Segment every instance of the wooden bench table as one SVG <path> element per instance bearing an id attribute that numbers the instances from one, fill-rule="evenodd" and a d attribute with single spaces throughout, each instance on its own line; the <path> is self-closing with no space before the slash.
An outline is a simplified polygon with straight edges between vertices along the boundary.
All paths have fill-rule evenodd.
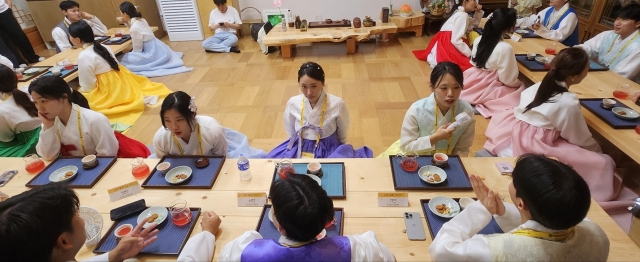
<path id="1" fill-rule="evenodd" d="M 272 30 L 268 33 L 264 39 L 265 46 L 281 46 L 281 54 L 283 58 L 288 58 L 292 57 L 292 47 L 297 44 L 324 42 L 346 42 L 347 46 L 347 54 L 355 53 L 357 48 L 357 42 L 369 39 L 371 35 L 390 33 L 396 33 L 398 28 L 394 23 L 383 23 L 377 20 L 376 26 L 356 28 L 350 27 L 326 28 L 311 28 L 305 32 L 301 32 L 300 29 L 290 28 L 285 32 L 282 31 L 282 27 L 278 25 L 274 26 Z"/>
<path id="2" fill-rule="evenodd" d="M 400 10 L 393 10 L 393 15 L 389 19 L 398 27 L 397 31 L 398 33 L 403 32 L 415 32 L 416 37 L 421 37 L 423 33 L 423 26 L 425 22 L 425 14 L 418 11 L 414 11 L 410 16 L 404 17 L 399 14 L 401 14 Z"/>

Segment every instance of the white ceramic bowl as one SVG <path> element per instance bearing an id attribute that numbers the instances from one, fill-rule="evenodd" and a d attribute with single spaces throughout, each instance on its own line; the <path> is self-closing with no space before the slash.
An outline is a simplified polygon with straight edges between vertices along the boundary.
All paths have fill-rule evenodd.
<path id="1" fill-rule="evenodd" d="M 321 178 L 320 178 L 317 176 L 312 174 L 308 174 L 308 176 L 317 182 L 319 186 L 320 185 L 321 187 Z"/>
<path id="2" fill-rule="evenodd" d="M 108 41 L 114 42 L 118 41 L 122 39 L 121 37 L 113 37 Z"/>
<path id="3" fill-rule="evenodd" d="M 460 207 L 456 201 L 448 197 L 441 196 L 437 196 L 430 200 L 428 205 L 431 212 L 441 217 L 448 218 L 450 218 L 456 216 L 460 211 Z M 437 213 L 436 206 L 438 205 L 442 205 L 440 204 L 444 204 L 450 208 L 450 212 L 447 214 L 442 214 L 438 212 Z"/>
<path id="4" fill-rule="evenodd" d="M 471 198 L 465 197 L 464 198 L 460 198 L 458 202 L 459 202 L 461 208 L 464 209 L 468 207 L 470 205 L 475 202 L 475 200 Z"/>
<path id="5" fill-rule="evenodd" d="M 179 184 L 183 182 L 188 179 L 192 174 L 192 170 L 190 167 L 186 166 L 179 166 L 172 169 L 166 173 L 165 178 L 166 181 L 171 184 Z M 180 174 L 185 174 L 187 178 L 181 179 L 179 179 L 174 181 L 174 177 Z"/>
<path id="6" fill-rule="evenodd" d="M 145 209 L 138 217 L 137 220 L 137 224 L 144 223 L 143 228 L 147 228 L 148 227 L 152 224 L 154 223 L 159 225 L 164 222 L 167 218 L 169 214 L 169 213 L 166 207 L 156 206 Z M 151 223 L 147 223 L 147 219 L 153 214 L 158 214 L 158 217 Z"/>
<path id="7" fill-rule="evenodd" d="M 81 161 L 85 165 L 91 166 L 95 164 L 97 158 L 96 155 L 88 155 L 84 157 L 83 157 Z"/>
<path id="8" fill-rule="evenodd" d="M 120 238 L 126 235 L 127 234 L 119 235 L 118 232 L 124 228 L 130 228 L 129 234 L 134 229 L 133 225 L 129 224 L 124 224 L 122 225 L 121 225 L 114 230 L 113 233 L 116 237 L 116 238 Z"/>
<path id="9" fill-rule="evenodd" d="M 312 162 L 307 165 L 307 170 L 314 174 L 317 174 L 321 168 L 321 164 L 317 162 Z"/>
<path id="10" fill-rule="evenodd" d="M 433 156 L 436 163 L 436 164 L 441 165 L 447 162 L 448 160 L 448 156 L 446 154 L 442 153 L 437 153 Z M 438 160 L 441 159 L 443 160 Z"/>
<path id="11" fill-rule="evenodd" d="M 156 169 L 162 173 L 162 174 L 166 174 L 170 169 L 171 163 L 167 162 L 162 162 L 156 166 Z"/>
<path id="12" fill-rule="evenodd" d="M 615 100 L 607 98 L 604 98 L 602 102 L 605 107 L 609 107 L 610 108 L 615 106 L 616 102 Z"/>
<path id="13" fill-rule="evenodd" d="M 520 26 L 520 29 L 523 30 L 527 30 L 528 28 L 528 26 L 524 25 Z"/>
<path id="14" fill-rule="evenodd" d="M 527 34 L 528 32 L 528 30 L 519 29 L 519 30 L 514 31 L 519 34 Z"/>
<path id="15" fill-rule="evenodd" d="M 438 167 L 430 165 L 429 165 L 421 167 L 418 171 L 418 174 L 421 179 L 427 183 L 432 184 L 439 184 L 447 180 L 447 175 L 445 171 Z M 434 174 L 438 174 L 440 176 L 441 180 L 437 182 L 436 181 L 430 182 L 429 183 L 429 178 L 432 178 Z"/>
<path id="16" fill-rule="evenodd" d="M 615 107 L 611 109 L 615 116 L 621 119 L 628 120 L 634 120 L 640 117 L 639 113 L 631 109 L 622 107 Z"/>
<path id="17" fill-rule="evenodd" d="M 51 173 L 50 177 L 49 175 L 49 180 L 52 182 L 58 182 L 67 181 L 73 179 L 77 175 L 78 171 L 78 167 L 74 166 L 65 166 L 63 167 L 58 169 Z M 73 175 L 65 179 L 64 178 L 64 174 L 68 172 L 73 172 Z"/>

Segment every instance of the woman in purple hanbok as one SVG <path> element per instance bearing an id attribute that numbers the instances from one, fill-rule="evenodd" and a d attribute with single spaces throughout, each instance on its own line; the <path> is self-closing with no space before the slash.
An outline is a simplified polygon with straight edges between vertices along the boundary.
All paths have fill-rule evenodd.
<path id="1" fill-rule="evenodd" d="M 323 69 L 317 63 L 307 62 L 301 66 L 298 72 L 298 81 L 303 94 L 290 98 L 284 113 L 284 125 L 290 139 L 279 145 L 267 154 L 267 158 L 371 158 L 374 154 L 367 146 L 355 150 L 351 145 L 345 144 L 350 123 L 348 111 L 345 103 L 341 98 L 324 92 L 324 85 L 325 77 Z"/>

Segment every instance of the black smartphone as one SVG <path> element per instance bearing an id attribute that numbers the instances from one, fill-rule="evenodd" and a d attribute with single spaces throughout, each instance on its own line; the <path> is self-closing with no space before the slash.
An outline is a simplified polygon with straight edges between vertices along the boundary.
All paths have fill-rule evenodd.
<path id="1" fill-rule="evenodd" d="M 220 26 L 224 26 L 224 22 L 220 22 L 219 24 Z"/>
<path id="2" fill-rule="evenodd" d="M 110 211 L 110 219 L 113 221 L 118 220 L 124 217 L 129 215 L 143 210 L 147 208 L 146 203 L 144 199 L 141 199 L 134 202 L 125 205 L 114 209 Z"/>

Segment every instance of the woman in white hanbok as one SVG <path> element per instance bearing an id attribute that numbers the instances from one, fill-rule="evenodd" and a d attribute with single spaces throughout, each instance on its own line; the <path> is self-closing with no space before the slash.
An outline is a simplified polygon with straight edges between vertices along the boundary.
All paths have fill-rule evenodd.
<path id="1" fill-rule="evenodd" d="M 132 72 L 147 77 L 155 77 L 181 73 L 190 71 L 194 68 L 186 68 L 182 59 L 183 53 L 175 52 L 168 46 L 154 36 L 153 32 L 145 19 L 141 18 L 141 13 L 137 12 L 136 7 L 130 2 L 126 1 L 120 4 L 120 10 L 122 13 L 122 18 L 129 28 L 130 33 L 132 40 L 133 51 L 125 54 L 120 63 Z"/>

